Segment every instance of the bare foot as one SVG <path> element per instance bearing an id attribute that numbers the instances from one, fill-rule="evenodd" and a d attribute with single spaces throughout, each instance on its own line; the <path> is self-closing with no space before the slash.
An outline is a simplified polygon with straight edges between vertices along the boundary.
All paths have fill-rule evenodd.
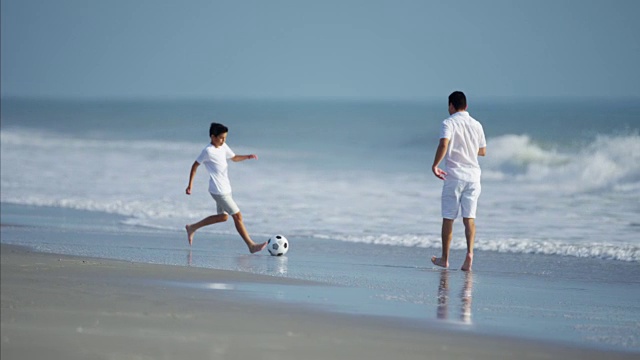
<path id="1" fill-rule="evenodd" d="M 265 243 L 255 244 L 251 245 L 249 249 L 252 254 L 263 250 L 267 245 L 267 242 L 263 242 Z"/>
<path id="2" fill-rule="evenodd" d="M 449 266 L 449 265 L 448 261 L 444 261 L 442 258 L 438 258 L 434 256 L 432 256 L 431 260 L 434 265 L 439 266 L 444 268 L 448 268 Z"/>
<path id="3" fill-rule="evenodd" d="M 192 230 L 190 225 L 186 225 L 185 228 L 187 232 L 188 236 L 189 245 L 191 246 L 192 244 L 193 238 L 195 231 Z"/>
<path id="4" fill-rule="evenodd" d="M 461 268 L 462 271 L 471 271 L 473 259 L 473 253 L 467 253 L 466 258 Z"/>

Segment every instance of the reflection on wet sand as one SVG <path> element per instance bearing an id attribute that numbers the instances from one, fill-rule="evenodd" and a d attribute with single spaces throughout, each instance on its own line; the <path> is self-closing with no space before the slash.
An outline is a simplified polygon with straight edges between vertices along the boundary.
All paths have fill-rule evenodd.
<path id="1" fill-rule="evenodd" d="M 286 275 L 288 271 L 288 258 L 285 256 L 281 256 L 279 257 L 275 257 L 269 260 L 267 264 L 267 270 L 269 274 L 282 275 Z"/>
<path id="2" fill-rule="evenodd" d="M 460 321 L 465 324 L 472 324 L 471 316 L 472 314 L 471 308 L 472 302 L 472 298 L 473 276 L 472 272 L 465 272 L 465 276 L 464 283 L 459 295 L 461 305 L 460 310 Z M 440 274 L 440 278 L 438 290 L 438 296 L 437 317 L 438 319 L 447 320 L 449 317 L 449 312 L 448 308 L 449 302 L 449 281 L 450 271 L 444 269 Z"/>
<path id="3" fill-rule="evenodd" d="M 287 275 L 288 271 L 288 259 L 286 256 L 274 257 L 259 257 L 248 255 L 243 255 L 236 257 L 236 271 L 243 271 L 253 273 L 266 273 L 274 275 Z M 195 257 L 193 252 L 190 248 L 186 253 L 186 266 L 194 266 Z"/>

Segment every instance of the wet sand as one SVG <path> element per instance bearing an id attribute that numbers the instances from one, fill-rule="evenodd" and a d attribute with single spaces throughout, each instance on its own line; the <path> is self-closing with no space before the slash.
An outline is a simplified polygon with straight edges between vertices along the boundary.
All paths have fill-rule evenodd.
<path id="1" fill-rule="evenodd" d="M 259 301 L 240 291 L 234 291 L 231 284 L 258 283 L 264 286 L 283 284 L 294 286 L 315 286 L 310 282 L 222 270 L 137 263 L 32 252 L 25 248 L 2 244 L 1 250 L 1 356 L 3 360 L 34 358 L 63 359 L 297 359 L 436 359 L 485 359 L 510 358 L 531 359 L 552 358 L 575 359 L 633 359 L 637 354 L 569 347 L 555 344 L 475 334 L 443 328 L 436 323 L 412 322 L 405 319 L 339 314 L 323 311 L 307 304 L 294 305 L 275 301 Z M 169 286 L 167 282 L 212 284 L 209 289 Z"/>

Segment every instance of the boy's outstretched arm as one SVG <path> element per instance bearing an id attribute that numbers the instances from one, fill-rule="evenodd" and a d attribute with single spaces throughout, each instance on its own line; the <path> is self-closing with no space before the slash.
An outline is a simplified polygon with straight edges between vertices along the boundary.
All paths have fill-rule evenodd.
<path id="1" fill-rule="evenodd" d="M 190 174 L 188 186 L 186 189 L 186 194 L 189 195 L 191 194 L 191 190 L 193 183 L 194 178 L 198 167 L 199 167 L 200 164 L 196 161 L 195 161 L 192 166 L 190 172 Z"/>
<path id="2" fill-rule="evenodd" d="M 249 154 L 251 155 L 236 155 L 230 159 L 233 161 L 236 162 L 247 160 L 250 159 L 258 159 L 258 156 L 254 154 Z"/>

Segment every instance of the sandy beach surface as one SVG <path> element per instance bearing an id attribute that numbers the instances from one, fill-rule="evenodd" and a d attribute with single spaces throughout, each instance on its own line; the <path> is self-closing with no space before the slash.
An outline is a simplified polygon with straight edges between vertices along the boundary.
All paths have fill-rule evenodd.
<path id="1" fill-rule="evenodd" d="M 189 267 L 149 264 L 33 252 L 27 248 L 1 244 L 1 355 L 2 359 L 242 359 L 482 359 L 628 359 L 637 358 L 637 354 L 567 346 L 559 344 L 485 335 L 449 329 L 435 323 L 413 322 L 403 319 L 331 313 L 317 308 L 274 301 L 259 301 L 237 289 L 239 284 L 258 284 L 265 287 L 283 285 L 306 287 L 315 286 L 312 282 L 240 272 Z M 178 283 L 202 286 L 172 286 Z"/>

